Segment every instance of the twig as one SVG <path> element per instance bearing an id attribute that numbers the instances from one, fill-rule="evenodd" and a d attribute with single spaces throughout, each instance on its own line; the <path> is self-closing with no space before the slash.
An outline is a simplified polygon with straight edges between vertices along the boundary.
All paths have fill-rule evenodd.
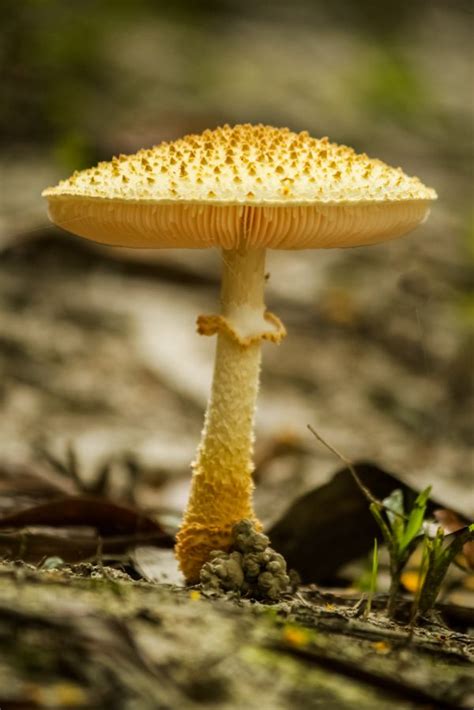
<path id="1" fill-rule="evenodd" d="M 104 574 L 103 551 L 103 539 L 100 535 L 97 542 L 96 557 L 98 566 L 101 572 L 101 574 Z"/>
<path id="2" fill-rule="evenodd" d="M 342 461 L 346 465 L 358 487 L 369 501 L 380 509 L 384 509 L 405 520 L 409 519 L 406 516 L 392 509 L 374 496 L 370 490 L 363 484 L 358 474 L 352 461 L 339 452 L 338 450 L 322 438 L 322 437 L 312 426 L 308 424 L 307 427 L 309 430 L 321 444 Z"/>
<path id="3" fill-rule="evenodd" d="M 361 490 L 369 501 L 383 507 L 383 503 L 373 496 L 371 492 L 361 481 L 352 462 L 326 441 L 322 437 L 312 426 L 308 424 L 307 427 L 320 443 L 341 460 L 348 468 L 360 490 Z"/>

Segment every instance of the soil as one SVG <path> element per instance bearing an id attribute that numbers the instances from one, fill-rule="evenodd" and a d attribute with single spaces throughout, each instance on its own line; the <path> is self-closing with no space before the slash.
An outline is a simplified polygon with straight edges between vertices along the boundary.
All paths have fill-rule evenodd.
<path id="1" fill-rule="evenodd" d="M 375 610 L 363 621 L 361 605 L 338 594 L 323 593 L 315 588 L 306 588 L 271 606 L 243 599 L 204 597 L 198 590 L 134 580 L 112 568 L 84 565 L 42 571 L 24 564 L 0 566 L 0 635 L 3 651 L 0 661 L 0 702 L 2 708 L 66 707 L 71 708 L 211 708 L 309 708 L 343 709 L 350 708 L 467 708 L 473 705 L 474 691 L 472 672 L 474 644 L 462 630 L 454 631 L 434 621 L 412 630 L 388 621 L 382 612 Z M 472 622 L 472 613 L 459 623 L 458 629 Z"/>

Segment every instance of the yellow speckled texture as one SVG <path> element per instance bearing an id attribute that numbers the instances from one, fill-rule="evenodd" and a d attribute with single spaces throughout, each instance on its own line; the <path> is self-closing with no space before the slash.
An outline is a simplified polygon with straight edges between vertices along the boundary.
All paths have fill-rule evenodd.
<path id="1" fill-rule="evenodd" d="M 252 503 L 253 482 L 252 478 L 253 428 L 256 400 L 258 395 L 262 336 L 243 345 L 227 328 L 218 331 L 215 366 L 211 396 L 208 405 L 201 442 L 193 468 L 192 488 L 186 512 L 177 540 L 176 552 L 182 571 L 189 582 L 199 581 L 199 571 L 213 549 L 226 550 L 229 546 L 231 529 L 234 523 L 245 518 L 255 520 Z M 221 294 L 222 313 L 231 325 L 241 309 L 252 309 L 258 317 L 266 314 L 263 299 L 265 279 L 265 250 L 223 252 L 223 278 Z"/>
<path id="2" fill-rule="evenodd" d="M 217 204 L 254 203 L 284 204 L 321 202 L 326 203 L 432 200 L 435 196 L 434 191 L 426 187 L 415 177 L 407 177 L 400 168 L 392 168 L 363 154 L 356 154 L 351 147 L 330 143 L 327 138 L 311 138 L 307 132 L 295 133 L 287 129 L 261 125 L 238 125 L 234 127 L 226 126 L 156 146 L 129 156 L 122 155 L 109 162 L 102 162 L 97 167 L 75 173 L 72 177 L 45 191 L 47 197 L 66 195 L 119 200 L 182 201 Z"/>
<path id="3" fill-rule="evenodd" d="M 122 155 L 90 169 L 79 172 L 42 193 L 48 198 L 51 220 L 67 230 L 93 240 L 113 245 L 157 248 L 172 247 L 192 248 L 218 246 L 225 249 L 266 247 L 286 249 L 319 248 L 373 243 L 396 237 L 412 229 L 425 219 L 436 193 L 422 184 L 418 178 L 406 176 L 400 168 L 393 168 L 364 154 L 357 154 L 349 147 L 310 137 L 306 131 L 298 134 L 287 129 L 260 125 L 238 125 L 210 130 L 127 156 Z"/>
<path id="4" fill-rule="evenodd" d="M 229 546 L 231 529 L 234 523 L 245 518 L 254 519 L 252 504 L 253 484 L 252 480 L 253 420 L 258 387 L 261 353 L 260 342 L 244 348 L 226 334 L 219 334 L 217 346 L 213 389 L 207 412 L 202 441 L 193 470 L 192 488 L 185 517 L 178 538 L 176 553 L 187 581 L 198 581 L 200 568 L 207 559 L 210 551 L 214 549 L 226 550 Z"/>

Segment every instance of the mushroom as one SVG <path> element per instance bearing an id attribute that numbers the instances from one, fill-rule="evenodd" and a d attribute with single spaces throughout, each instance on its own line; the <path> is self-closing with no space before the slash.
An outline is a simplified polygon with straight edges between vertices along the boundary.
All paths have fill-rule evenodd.
<path id="1" fill-rule="evenodd" d="M 279 318 L 265 309 L 264 301 L 266 249 L 309 249 L 366 245 L 402 236 L 426 220 L 436 193 L 413 177 L 345 146 L 283 128 L 260 125 L 225 126 L 128 155 L 122 155 L 77 173 L 43 192 L 49 203 L 49 216 L 55 224 L 75 234 L 108 245 L 145 248 L 221 248 L 223 268 L 220 314 L 198 316 L 198 333 L 218 336 L 213 381 L 202 436 L 193 467 L 192 485 L 188 506 L 177 538 L 176 553 L 187 582 L 198 582 L 200 570 L 212 551 L 229 549 L 233 524 L 246 518 L 258 525 L 252 506 L 253 430 L 263 339 L 278 343 L 285 335 L 285 329 Z"/>

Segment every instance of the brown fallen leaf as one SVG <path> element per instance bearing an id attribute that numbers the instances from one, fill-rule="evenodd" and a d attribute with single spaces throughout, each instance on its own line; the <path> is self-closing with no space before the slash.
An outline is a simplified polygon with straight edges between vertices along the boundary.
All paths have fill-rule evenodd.
<path id="1" fill-rule="evenodd" d="M 164 531 L 161 525 L 150 517 L 138 510 L 102 499 L 89 496 L 67 496 L 34 506 L 0 518 L 0 529 L 19 528 L 44 525 L 50 527 L 86 526 L 95 528 L 98 534 L 103 536 L 145 533 L 162 534 L 164 539 L 168 538 L 171 545 L 172 540 Z"/>
<path id="2" fill-rule="evenodd" d="M 466 521 L 460 517 L 457 513 L 451 510 L 442 508 L 443 509 L 437 509 L 432 513 L 435 519 L 447 534 L 456 532 L 466 526 Z M 466 542 L 462 549 L 461 565 L 469 569 L 474 570 L 474 542 Z"/>
<path id="3" fill-rule="evenodd" d="M 284 555 L 290 568 L 296 569 L 303 581 L 329 585 L 337 582 L 337 572 L 345 564 L 368 553 L 372 549 L 374 538 L 380 539 L 380 531 L 369 511 L 368 501 L 356 483 L 348 467 L 336 472 L 329 482 L 303 495 L 292 504 L 280 519 L 267 532 L 274 548 Z M 407 502 L 413 501 L 418 493 L 397 476 L 372 463 L 361 462 L 353 465 L 360 482 L 380 501 L 396 489 L 401 489 Z M 431 498 L 428 505 L 429 513 L 441 505 Z"/>
<path id="4" fill-rule="evenodd" d="M 174 543 L 173 537 L 163 525 L 141 511 L 101 499 L 85 496 L 61 497 L 0 518 L 0 530 L 6 531 L 0 535 L 0 556 L 10 559 L 38 563 L 47 557 L 58 556 L 66 562 L 76 562 L 93 558 L 100 559 L 103 554 L 114 555 L 122 555 L 138 544 L 170 548 Z"/>
<path id="5" fill-rule="evenodd" d="M 10 463 L 0 462 L 0 515 L 5 515 L 60 496 L 73 495 L 77 492 L 72 481 L 68 481 L 56 473 L 33 465 L 17 465 Z"/>
<path id="6" fill-rule="evenodd" d="M 89 528 L 85 528 L 83 534 L 79 534 L 77 529 L 63 528 L 51 528 L 43 527 L 26 528 L 19 531 L 0 533 L 0 558 L 31 563 L 36 565 L 42 563 L 46 558 L 59 557 L 66 563 L 74 563 L 91 560 L 99 561 L 105 557 L 120 559 L 137 545 L 141 544 L 162 546 L 169 544 L 161 532 L 106 537 L 102 538 L 97 535 Z"/>

